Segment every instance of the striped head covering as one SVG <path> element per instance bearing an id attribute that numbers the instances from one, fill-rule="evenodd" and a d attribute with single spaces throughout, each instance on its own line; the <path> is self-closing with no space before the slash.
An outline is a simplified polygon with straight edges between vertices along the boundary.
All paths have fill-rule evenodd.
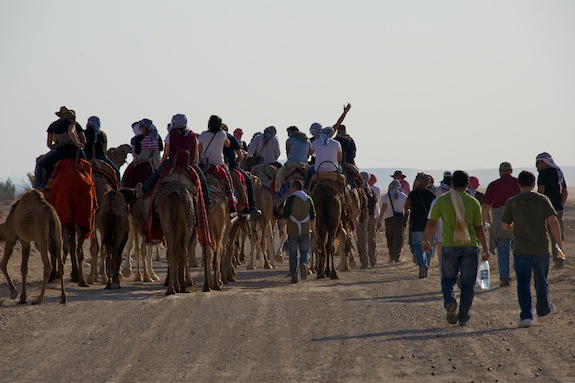
<path id="1" fill-rule="evenodd" d="M 94 132 L 94 142 L 96 142 L 101 129 L 101 123 L 99 117 L 95 116 L 91 116 L 92 117 L 89 117 L 86 126 L 92 128 Z"/>
<path id="2" fill-rule="evenodd" d="M 334 133 L 334 129 L 331 127 L 325 127 L 324 129 L 323 127 L 322 133 L 320 137 L 320 143 L 325 146 L 328 142 L 331 137 L 332 137 Z"/>
<path id="3" fill-rule="evenodd" d="M 552 157 L 549 153 L 545 152 L 544 152 L 537 155 L 536 160 L 537 161 L 541 160 L 541 161 L 545 162 L 548 166 L 553 168 L 557 170 L 560 185 L 562 183 L 564 179 L 564 175 L 562 171 L 559 167 L 554 161 Z"/>

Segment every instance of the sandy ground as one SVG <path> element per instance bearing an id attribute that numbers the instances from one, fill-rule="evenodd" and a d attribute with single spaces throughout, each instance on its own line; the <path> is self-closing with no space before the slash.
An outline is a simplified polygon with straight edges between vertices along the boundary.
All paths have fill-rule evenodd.
<path id="1" fill-rule="evenodd" d="M 573 329 L 575 309 L 571 306 L 575 292 L 575 263 L 569 259 L 566 268 L 550 270 L 550 296 L 558 309 L 551 319 L 527 329 L 517 329 L 519 311 L 515 286 L 500 288 L 497 282 L 497 260 L 492 258 L 492 289 L 476 293 L 469 327 L 450 326 L 445 320 L 436 258 L 432 263 L 429 278 L 419 279 L 408 249 L 404 249 L 401 264 L 388 264 L 383 233 L 378 233 L 379 264 L 374 268 L 339 273 L 340 280 L 310 278 L 299 284 L 289 284 L 287 260 L 276 269 L 250 271 L 240 265 L 238 282 L 226 285 L 224 291 L 203 293 L 199 290 L 203 279 L 199 268 L 192 271 L 197 285 L 191 293 L 165 297 L 163 284 L 123 281 L 121 290 L 105 290 L 101 284 L 85 289 L 69 282 L 69 261 L 66 267 L 67 305 L 58 305 L 59 289 L 57 283 L 50 285 L 43 306 L 19 305 L 11 299 L 4 278 L 0 278 L 0 382 L 217 382 L 575 382 L 575 333 Z M 39 293 L 41 270 L 38 253 L 31 257 L 28 297 L 30 302 Z M 568 257 L 574 255 L 574 205 L 572 200 L 566 210 L 566 252 Z M 20 289 L 20 252 L 18 246 L 9 268 Z M 153 265 L 162 279 L 166 272 L 166 262 L 163 258 Z M 9 207 L 2 206 L 3 221 Z"/>

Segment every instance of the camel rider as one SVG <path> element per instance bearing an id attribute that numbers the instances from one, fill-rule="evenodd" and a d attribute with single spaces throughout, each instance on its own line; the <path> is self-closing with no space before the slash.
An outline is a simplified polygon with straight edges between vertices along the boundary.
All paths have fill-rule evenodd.
<path id="1" fill-rule="evenodd" d="M 154 172 L 144 183 L 142 189 L 143 194 L 149 192 L 155 185 L 167 166 L 181 166 L 187 163 L 188 158 L 181 153 L 176 157 L 176 152 L 185 150 L 189 152 L 189 164 L 195 171 L 200 180 L 205 207 L 209 207 L 212 203 L 209 195 L 207 183 L 204 174 L 198 165 L 198 146 L 197 135 L 187 127 L 187 117 L 183 114 L 175 114 L 172 118 L 168 135 L 166 139 L 165 152 L 164 160 L 157 171 Z M 176 165 L 173 161 L 177 161 Z"/>
<path id="2" fill-rule="evenodd" d="M 342 147 L 343 157 L 342 162 L 351 164 L 355 165 L 356 147 L 355 143 L 353 139 L 350 135 L 346 133 L 346 126 L 342 124 L 337 131 L 334 139 L 339 142 Z"/>
<path id="3" fill-rule="evenodd" d="M 160 152 L 163 151 L 163 143 L 156 128 L 151 120 L 146 118 L 139 121 L 134 127 L 134 123 L 132 126 L 136 135 L 136 136 L 131 139 L 132 151 L 134 157 L 134 161 L 139 162 L 147 160 L 151 160 L 152 169 L 157 169 L 160 164 Z M 140 134 L 136 133 L 139 131 Z"/>
<path id="4" fill-rule="evenodd" d="M 263 134 L 255 136 L 248 147 L 248 158 L 256 154 L 261 156 L 263 164 L 271 164 L 280 169 L 281 165 L 277 160 L 280 154 L 280 149 L 279 142 L 276 136 L 277 132 L 276 128 L 274 126 L 265 127 Z"/>
<path id="5" fill-rule="evenodd" d="M 214 173 L 221 182 L 223 184 L 228 201 L 228 206 L 230 210 L 231 216 L 236 216 L 236 205 L 233 194 L 233 188 L 228 171 L 225 166 L 223 154 L 223 146 L 229 147 L 231 145 L 226 132 L 222 130 L 222 119 L 216 115 L 212 115 L 208 122 L 208 129 L 200 134 L 198 138 L 199 142 L 198 149 L 200 156 L 200 163 L 205 172 L 208 169 Z M 214 166 L 212 169 L 210 165 Z"/>
<path id="6" fill-rule="evenodd" d="M 316 122 L 314 122 L 310 127 L 309 131 L 311 136 L 310 139 L 310 144 L 321 136 L 321 134 L 323 127 L 320 123 Z M 315 163 L 315 156 L 310 157 L 308 152 L 308 157 L 309 159 L 308 164 L 312 167 Z"/>
<path id="7" fill-rule="evenodd" d="M 339 164 L 342 160 L 343 157 L 342 150 L 340 143 L 331 138 L 335 132 L 343 122 L 352 105 L 348 104 L 344 108 L 343 112 L 336 123 L 333 127 L 327 127 L 323 129 L 319 139 L 315 139 L 310 146 L 309 154 L 316 157 L 314 166 L 309 166 L 305 179 L 304 187 L 307 191 L 312 175 L 317 172 L 337 172 L 343 175 L 343 170 Z"/>
<path id="8" fill-rule="evenodd" d="M 241 145 L 235 135 L 238 129 L 234 130 L 234 135 L 229 134 L 227 125 L 222 122 L 222 128 L 226 133 L 231 145 L 228 147 L 224 146 L 223 150 L 224 160 L 231 172 L 239 172 L 243 177 L 245 182 L 248 206 L 243 208 L 241 212 L 241 216 L 256 215 L 261 215 L 261 211 L 256 208 L 256 201 L 255 201 L 253 185 L 251 177 L 242 169 L 237 165 L 244 157 L 244 152 L 242 149 Z"/>
<path id="9" fill-rule="evenodd" d="M 276 174 L 274 188 L 277 194 L 280 190 L 282 185 L 285 181 L 284 179 L 286 171 L 292 171 L 299 166 L 304 165 L 307 165 L 307 161 L 309 157 L 310 142 L 304 132 L 302 132 L 295 126 L 291 126 L 287 128 L 288 138 L 286 142 L 286 148 L 287 160 L 285 164 L 280 168 Z"/>
<path id="10" fill-rule="evenodd" d="M 54 165 L 61 159 L 74 159 L 79 153 L 79 158 L 85 159 L 84 149 L 85 137 L 82 128 L 76 121 L 76 116 L 74 111 L 70 110 L 63 106 L 57 114 L 60 118 L 48 127 L 48 146 L 54 149 L 52 151 L 38 159 L 36 167 L 34 187 L 43 190 L 52 172 Z"/>
<path id="11" fill-rule="evenodd" d="M 101 123 L 99 117 L 95 116 L 92 116 L 88 119 L 84 133 L 86 137 L 86 141 L 85 153 L 88 160 L 94 159 L 102 160 L 112 167 L 115 173 L 118 184 L 120 184 L 121 176 L 118 168 L 114 162 L 106 155 L 107 147 L 107 136 L 105 132 L 101 130 Z"/>

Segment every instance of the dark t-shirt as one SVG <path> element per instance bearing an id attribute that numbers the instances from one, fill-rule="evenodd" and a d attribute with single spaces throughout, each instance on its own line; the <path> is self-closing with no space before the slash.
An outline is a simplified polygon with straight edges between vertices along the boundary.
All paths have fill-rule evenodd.
<path id="1" fill-rule="evenodd" d="M 527 193 L 521 193 L 511 198 L 506 202 L 501 221 L 508 224 L 513 224 L 514 244 L 514 254 L 539 256 L 549 254 L 549 247 L 546 221 L 549 216 L 556 214 L 548 198 L 540 193 L 529 192 Z"/>
<path id="2" fill-rule="evenodd" d="M 411 204 L 410 209 L 411 210 L 409 219 L 411 231 L 424 231 L 428 218 L 427 218 L 430 210 L 431 204 L 435 197 L 434 193 L 427 189 L 413 189 L 408 196 Z"/>
<path id="3" fill-rule="evenodd" d="M 333 139 L 339 142 L 342 148 L 342 162 L 350 163 L 351 164 L 355 164 L 355 159 L 356 146 L 354 140 L 348 135 L 336 135 Z"/>
<path id="4" fill-rule="evenodd" d="M 47 130 L 48 133 L 52 133 L 57 134 L 66 133 L 70 124 L 71 123 L 67 120 L 57 120 L 50 124 Z M 76 132 L 78 135 L 83 132 L 83 130 L 81 126 L 77 121 L 75 124 Z"/>
<path id="5" fill-rule="evenodd" d="M 537 181 L 537 185 L 539 186 L 543 185 L 545 188 L 544 194 L 549 198 L 553 206 L 557 210 L 563 210 L 562 201 L 562 188 L 559 183 L 559 179 L 558 174 L 556 168 L 548 167 L 539 173 Z M 564 180 L 563 182 L 563 187 L 566 187 Z"/>
<path id="6" fill-rule="evenodd" d="M 100 131 L 96 140 L 94 139 L 95 133 L 93 129 L 89 125 L 85 132 L 86 140 L 87 142 L 84 149 L 87 159 L 98 158 L 102 158 L 106 155 L 104 149 L 107 145 L 107 137 L 104 131 Z M 93 153 L 93 149 L 95 149 L 95 154 Z"/>
<path id="7" fill-rule="evenodd" d="M 227 133 L 227 136 L 230 142 L 230 147 L 223 147 L 224 162 L 228 164 L 229 168 L 233 169 L 237 168 L 236 153 L 237 150 L 242 149 L 237 139 L 231 134 Z"/>

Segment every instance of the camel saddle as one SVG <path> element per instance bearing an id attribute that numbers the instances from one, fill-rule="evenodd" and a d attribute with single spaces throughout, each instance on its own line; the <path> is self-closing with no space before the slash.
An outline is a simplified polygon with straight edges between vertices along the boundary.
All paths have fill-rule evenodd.
<path id="1" fill-rule="evenodd" d="M 110 164 L 100 159 L 93 158 L 89 161 L 92 166 L 93 176 L 102 176 L 110 182 L 114 189 L 118 190 L 120 187 L 115 171 Z"/>

